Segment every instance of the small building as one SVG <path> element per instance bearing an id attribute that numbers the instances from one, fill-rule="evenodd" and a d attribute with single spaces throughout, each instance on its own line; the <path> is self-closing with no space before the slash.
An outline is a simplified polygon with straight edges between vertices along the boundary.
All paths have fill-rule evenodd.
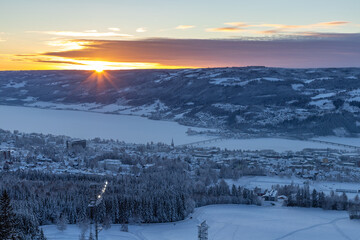
<path id="1" fill-rule="evenodd" d="M 265 194 L 267 190 L 266 189 L 256 188 L 253 190 L 256 195 L 260 197 L 264 195 Z"/>
<path id="2" fill-rule="evenodd" d="M 276 201 L 277 199 L 277 190 L 271 189 L 273 190 L 270 190 L 266 191 L 266 193 L 261 197 L 265 200 L 263 201 Z"/>
<path id="3" fill-rule="evenodd" d="M 358 205 L 352 205 L 354 206 L 350 206 L 349 209 L 349 218 L 352 219 L 360 219 L 360 206 Z"/>
<path id="4" fill-rule="evenodd" d="M 124 164 L 122 164 L 121 160 L 117 159 L 105 159 L 103 160 L 98 162 L 100 168 L 102 168 L 105 170 L 115 171 L 116 172 L 120 170 L 129 172 L 130 170 L 130 165 Z"/>
<path id="5" fill-rule="evenodd" d="M 284 195 L 281 195 L 277 197 L 277 201 L 281 203 L 287 202 L 288 201 L 288 197 Z"/>
<path id="6" fill-rule="evenodd" d="M 11 159 L 12 154 L 12 150 L 4 149 L 2 150 L 0 150 L 0 159 L 6 160 Z"/>
<path id="7" fill-rule="evenodd" d="M 76 140 L 72 141 L 66 141 L 66 147 L 69 151 L 70 150 L 77 148 L 80 148 L 85 149 L 86 147 L 86 140 Z"/>
<path id="8" fill-rule="evenodd" d="M 336 192 L 345 193 L 359 193 L 359 190 L 355 189 L 336 189 Z"/>

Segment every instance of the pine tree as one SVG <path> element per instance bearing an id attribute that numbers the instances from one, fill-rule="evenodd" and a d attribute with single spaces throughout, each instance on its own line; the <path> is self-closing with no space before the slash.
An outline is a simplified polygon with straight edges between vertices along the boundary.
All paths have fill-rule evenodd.
<path id="1" fill-rule="evenodd" d="M 94 240 L 93 234 L 90 230 L 89 240 Z"/>
<path id="2" fill-rule="evenodd" d="M 121 231 L 126 232 L 128 232 L 128 225 L 126 224 L 122 224 L 121 227 Z"/>
<path id="3" fill-rule="evenodd" d="M 68 222 L 68 220 L 65 214 L 63 213 L 61 214 L 60 215 L 60 216 L 57 221 L 57 228 L 58 230 L 62 231 L 66 230 Z"/>
<path id="4" fill-rule="evenodd" d="M 44 234 L 43 229 L 40 229 L 38 236 L 39 235 L 36 239 L 39 240 L 46 240 L 46 238 Z"/>
<path id="5" fill-rule="evenodd" d="M 16 216 L 11 205 L 10 198 L 5 189 L 2 193 L 0 200 L 0 239 L 4 240 L 13 239 L 17 239 L 17 231 Z"/>
<path id="6" fill-rule="evenodd" d="M 312 207 L 314 208 L 318 207 L 318 194 L 316 190 L 314 189 L 313 188 L 312 197 Z"/>

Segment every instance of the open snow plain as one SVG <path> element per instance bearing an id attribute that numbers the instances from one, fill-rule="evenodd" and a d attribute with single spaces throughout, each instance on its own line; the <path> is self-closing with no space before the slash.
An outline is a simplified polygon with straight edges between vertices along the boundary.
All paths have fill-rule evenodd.
<path id="1" fill-rule="evenodd" d="M 272 186 L 279 185 L 281 186 L 295 184 L 293 185 L 305 186 L 305 183 L 309 185 L 310 191 L 314 189 L 324 192 L 326 195 L 330 195 L 330 192 L 333 191 L 340 196 L 341 192 L 336 192 L 336 189 L 360 190 L 360 183 L 354 182 L 344 182 L 322 181 L 317 181 L 309 180 L 293 177 L 292 178 L 273 176 L 242 176 L 237 180 L 227 179 L 225 180 L 229 186 L 235 185 L 236 186 L 241 186 L 249 189 L 253 189 L 256 187 L 263 189 L 271 189 Z M 353 199 L 358 193 L 349 193 L 345 193 L 349 199 Z"/>
<path id="2" fill-rule="evenodd" d="M 108 230 L 104 230 L 99 234 L 99 238 L 103 240 L 123 239 L 134 240 L 193 240 L 197 239 L 197 225 L 206 219 L 209 226 L 209 239 L 214 240 L 236 240 L 240 239 L 253 240 L 294 240 L 313 239 L 340 240 L 344 239 L 359 240 L 360 236 L 359 230 L 360 226 L 360 221 L 354 220 L 349 220 L 347 212 L 341 211 L 325 211 L 321 209 L 292 208 L 288 207 L 265 207 L 242 205 L 211 205 L 196 209 L 191 218 L 175 223 L 153 224 L 129 225 L 129 233 L 120 232 L 120 225 L 114 225 Z M 58 231 L 55 225 L 43 226 L 46 237 L 50 240 L 58 240 L 62 239 L 75 240 L 79 239 L 80 231 L 77 226 L 71 225 L 63 232 Z"/>

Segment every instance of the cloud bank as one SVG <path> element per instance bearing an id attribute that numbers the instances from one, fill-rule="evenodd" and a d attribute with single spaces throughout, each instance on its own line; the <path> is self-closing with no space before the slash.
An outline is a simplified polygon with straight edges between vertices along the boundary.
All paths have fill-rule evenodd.
<path id="1" fill-rule="evenodd" d="M 321 34 L 317 33 L 310 37 L 298 39 L 270 40 L 260 40 L 256 41 L 236 39 L 232 40 L 174 39 L 166 39 L 124 40 L 94 40 L 88 41 L 84 48 L 65 51 L 43 53 L 42 56 L 55 57 L 59 57 L 71 60 L 86 60 L 116 62 L 140 62 L 155 63 L 167 66 L 212 67 L 224 67 L 237 66 L 260 65 L 280 67 L 294 67 L 298 68 L 307 67 L 360 67 L 360 34 Z M 85 40 L 74 40 L 73 41 L 82 42 Z"/>
<path id="2" fill-rule="evenodd" d="M 211 32 L 243 32 L 255 34 L 278 34 L 297 35 L 301 35 L 301 32 L 308 31 L 315 31 L 323 29 L 329 29 L 338 27 L 351 23 L 346 21 L 334 21 L 330 22 L 322 22 L 313 24 L 301 25 L 272 24 L 271 23 L 255 24 L 250 24 L 243 22 L 233 22 L 223 23 L 228 26 L 225 27 L 211 28 L 206 29 L 206 31 Z"/>

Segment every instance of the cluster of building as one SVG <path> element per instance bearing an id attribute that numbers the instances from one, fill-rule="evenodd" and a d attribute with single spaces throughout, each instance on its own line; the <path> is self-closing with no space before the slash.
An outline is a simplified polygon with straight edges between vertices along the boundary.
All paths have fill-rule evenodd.
<path id="1" fill-rule="evenodd" d="M 141 168 L 150 167 L 145 164 L 131 163 L 131 159 L 139 159 L 152 157 L 159 158 L 177 158 L 186 159 L 190 164 L 193 171 L 207 163 L 212 162 L 218 166 L 233 167 L 235 161 L 241 160 L 249 169 L 261 170 L 264 175 L 280 176 L 295 176 L 299 178 L 313 180 L 328 180 L 335 177 L 340 178 L 331 180 L 351 181 L 360 179 L 360 156 L 357 150 L 350 151 L 331 149 L 306 149 L 296 152 L 289 151 L 280 153 L 272 150 L 248 151 L 237 151 L 221 150 L 217 148 L 205 148 L 190 146 L 177 146 L 162 144 L 154 144 L 138 145 L 115 141 L 83 140 L 76 140 L 68 138 L 56 139 L 61 137 L 49 140 L 43 139 L 43 143 L 36 146 L 30 144 L 25 147 L 17 147 L 13 139 L 1 143 L 0 153 L 0 166 L 5 170 L 30 169 L 45 171 L 60 172 L 114 174 L 129 174 L 134 167 Z M 107 157 L 114 153 L 128 156 L 127 163 L 120 157 Z M 31 137 L 42 138 L 36 135 Z"/>

